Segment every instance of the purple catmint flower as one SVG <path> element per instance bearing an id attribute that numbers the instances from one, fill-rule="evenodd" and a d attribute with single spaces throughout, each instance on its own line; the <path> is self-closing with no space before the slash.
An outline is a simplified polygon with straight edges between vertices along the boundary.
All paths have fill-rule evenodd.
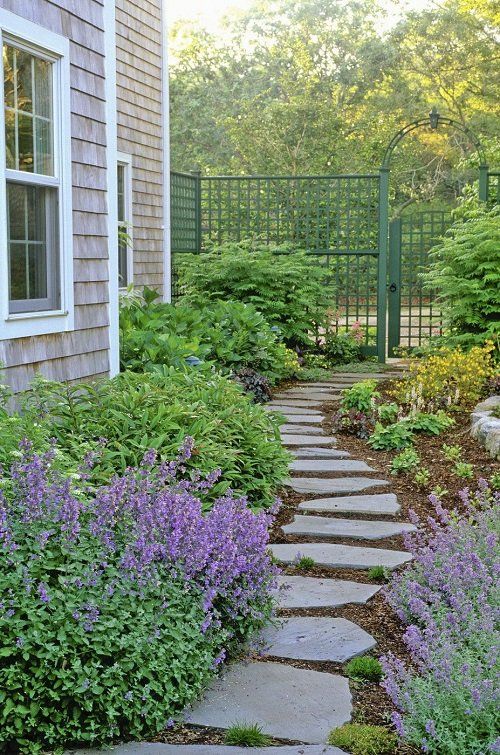
<path id="1" fill-rule="evenodd" d="M 49 603 L 50 601 L 50 597 L 48 591 L 47 585 L 45 584 L 46 583 L 40 582 L 37 589 L 37 592 L 41 601 L 44 603 Z"/>

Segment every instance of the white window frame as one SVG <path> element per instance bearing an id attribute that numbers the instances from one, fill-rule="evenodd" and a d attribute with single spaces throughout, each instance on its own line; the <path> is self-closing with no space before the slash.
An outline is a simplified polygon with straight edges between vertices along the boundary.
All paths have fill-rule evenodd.
<path id="1" fill-rule="evenodd" d="M 126 265 L 127 263 L 127 286 L 133 284 L 133 211 L 132 188 L 133 172 L 132 163 L 132 155 L 121 152 L 117 152 L 117 166 L 122 166 L 124 169 L 124 199 L 125 219 L 129 241 L 127 248 Z M 124 222 L 117 220 L 117 231 Z M 120 286 L 120 290 L 124 291 L 126 287 Z"/>
<path id="2" fill-rule="evenodd" d="M 55 310 L 9 313 L 9 268 L 8 251 L 6 182 L 8 172 L 6 168 L 4 102 L 3 85 L 3 60 L 0 54 L 0 307 L 0 340 L 68 331 L 74 327 L 72 202 L 70 75 L 70 49 L 69 40 L 15 14 L 0 8 L 0 50 L 4 42 L 11 43 L 32 53 L 53 61 L 54 170 L 55 182 L 59 188 L 59 264 L 58 274 L 59 308 Z M 26 183 L 37 184 L 37 174 L 26 173 Z M 48 185 L 51 179 L 44 177 L 43 185 Z"/>

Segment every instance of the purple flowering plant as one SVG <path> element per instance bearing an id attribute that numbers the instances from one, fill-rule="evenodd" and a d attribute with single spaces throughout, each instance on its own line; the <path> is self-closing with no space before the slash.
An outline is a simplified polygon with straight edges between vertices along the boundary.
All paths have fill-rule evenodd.
<path id="1" fill-rule="evenodd" d="M 262 626 L 272 613 L 276 569 L 267 550 L 271 512 L 253 513 L 242 499 L 227 491 L 205 515 L 199 495 L 215 484 L 220 472 L 185 478 L 185 467 L 193 451 L 193 439 L 187 438 L 175 462 L 159 462 L 155 451 L 147 451 L 141 464 L 96 490 L 87 488 L 89 465 L 83 467 L 77 484 L 54 467 L 54 448 L 41 456 L 34 453 L 28 441 L 23 441 L 21 458 L 9 471 L 9 485 L 0 490 L 0 749 L 15 745 L 25 752 L 72 743 L 98 744 L 122 737 L 140 737 L 159 730 L 200 692 L 226 654 Z"/>
<path id="2" fill-rule="evenodd" d="M 407 626 L 404 638 L 413 662 L 408 666 L 391 654 L 382 659 L 386 676 L 383 685 L 395 704 L 394 723 L 403 739 L 429 753 L 484 755 L 497 750 L 500 727 L 500 667 L 498 658 L 500 597 L 499 576 L 500 493 L 492 490 L 486 481 L 481 480 L 476 491 L 465 489 L 461 494 L 466 513 L 461 515 L 443 508 L 438 498 L 429 496 L 437 514 L 429 519 L 431 533 L 427 536 L 422 529 L 406 537 L 406 544 L 414 559 L 411 566 L 393 578 L 387 594 L 389 602 Z M 414 524 L 420 524 L 418 517 L 413 515 Z"/>

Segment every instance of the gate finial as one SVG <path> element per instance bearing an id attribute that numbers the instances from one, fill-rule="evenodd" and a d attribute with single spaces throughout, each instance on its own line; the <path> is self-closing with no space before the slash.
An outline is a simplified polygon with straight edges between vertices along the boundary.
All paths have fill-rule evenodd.
<path id="1" fill-rule="evenodd" d="M 430 125 L 431 129 L 437 129 L 440 117 L 440 115 L 436 107 L 434 106 L 430 112 L 429 115 Z"/>

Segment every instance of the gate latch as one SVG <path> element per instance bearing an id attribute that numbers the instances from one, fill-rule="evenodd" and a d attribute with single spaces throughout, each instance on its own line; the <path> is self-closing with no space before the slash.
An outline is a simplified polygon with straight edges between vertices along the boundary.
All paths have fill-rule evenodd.
<path id="1" fill-rule="evenodd" d="M 397 285 L 394 283 L 392 283 L 389 288 L 389 291 L 393 293 L 396 292 L 397 288 Z"/>

